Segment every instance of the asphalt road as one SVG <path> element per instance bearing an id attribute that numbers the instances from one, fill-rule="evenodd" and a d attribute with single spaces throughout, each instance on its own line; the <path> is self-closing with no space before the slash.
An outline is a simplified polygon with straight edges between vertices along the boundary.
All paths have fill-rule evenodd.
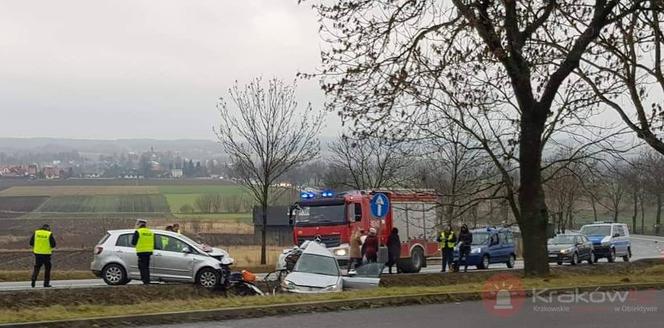
<path id="1" fill-rule="evenodd" d="M 664 237 L 643 236 L 639 235 L 632 235 L 631 238 L 633 255 L 632 260 L 644 258 L 664 258 Z M 51 284 L 54 288 L 76 288 L 99 287 L 109 287 L 100 279 L 84 279 L 82 280 L 62 280 L 52 281 Z M 0 291 L 19 290 L 31 289 L 29 280 L 20 282 L 4 282 L 0 283 Z M 426 273 L 439 272 L 441 268 L 439 264 L 435 264 L 422 269 L 421 273 Z M 506 266 L 503 264 L 492 264 L 488 270 L 505 270 Z M 515 269 L 523 269 L 523 261 L 517 261 L 515 265 Z M 258 279 L 262 279 L 265 275 L 257 274 Z M 470 267 L 469 271 L 474 270 L 476 268 Z M 136 284 L 141 282 L 135 281 L 130 282 Z M 57 262 L 54 267 L 57 271 Z M 602 259 L 599 261 L 606 261 L 606 259 Z"/>
<path id="2" fill-rule="evenodd" d="M 251 328 L 260 327 L 283 328 L 301 327 L 334 328 L 346 326 L 368 328 L 439 327 L 484 327 L 503 328 L 528 327 L 547 328 L 551 327 L 580 328 L 596 327 L 601 328 L 628 328 L 661 327 L 664 316 L 664 291 L 647 291 L 642 294 L 622 294 L 625 298 L 614 297 L 609 293 L 597 293 L 586 298 L 596 300 L 585 302 L 585 297 L 573 304 L 555 298 L 550 304 L 541 299 L 523 299 L 520 305 L 516 299 L 511 304 L 513 309 L 499 314 L 492 308 L 496 303 L 470 302 L 372 309 L 324 313 L 318 313 L 216 322 L 203 322 L 186 324 L 150 326 L 147 328 Z"/>

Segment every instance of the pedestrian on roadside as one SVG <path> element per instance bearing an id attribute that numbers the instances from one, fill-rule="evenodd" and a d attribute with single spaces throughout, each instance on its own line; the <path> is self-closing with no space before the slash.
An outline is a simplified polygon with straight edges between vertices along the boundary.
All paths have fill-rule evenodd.
<path id="1" fill-rule="evenodd" d="M 389 274 L 392 274 L 392 266 L 396 266 L 397 273 L 401 273 L 398 265 L 398 261 L 400 257 L 401 249 L 401 243 L 398 232 L 399 233 L 398 229 L 396 227 L 392 228 L 392 229 L 387 241 L 388 255 L 388 261 L 386 264 L 389 269 Z"/>
<path id="2" fill-rule="evenodd" d="M 452 228 L 449 224 L 444 231 L 442 231 L 438 239 L 439 243 L 439 246 L 441 250 L 442 262 L 441 272 L 445 272 L 448 265 L 451 271 L 452 269 L 454 257 L 454 248 L 456 244 L 457 240 L 455 233 L 452 230 Z"/>
<path id="3" fill-rule="evenodd" d="M 50 277 L 52 265 L 51 260 L 52 250 L 56 247 L 56 243 L 50 228 L 49 224 L 44 224 L 42 227 L 34 231 L 29 243 L 32 246 L 35 257 L 35 263 L 31 279 L 31 287 L 34 288 L 42 265 L 45 267 L 44 277 L 44 282 L 43 286 L 47 288 L 52 287 L 50 284 Z"/>
<path id="4" fill-rule="evenodd" d="M 364 229 L 360 229 L 360 233 L 361 249 L 361 258 L 365 260 L 366 246 L 365 242 L 367 237 L 366 233 Z"/>
<path id="5" fill-rule="evenodd" d="M 378 238 L 376 234 L 376 228 L 369 228 L 369 234 L 366 239 L 364 243 L 365 247 L 365 256 L 368 263 L 376 263 L 377 261 L 378 250 L 379 246 L 379 242 Z"/>
<path id="6" fill-rule="evenodd" d="M 150 258 L 154 250 L 155 241 L 154 234 L 151 230 L 147 228 L 147 221 L 142 219 L 137 221 L 137 228 L 133 235 L 131 243 L 135 247 L 138 258 L 138 266 L 143 284 L 150 284 Z"/>
<path id="7" fill-rule="evenodd" d="M 349 270 L 357 269 L 356 268 L 362 265 L 362 254 L 361 247 L 362 249 L 361 233 L 359 228 L 356 228 L 351 235 L 350 242 L 350 248 L 349 255 L 350 257 Z"/>
<path id="8" fill-rule="evenodd" d="M 461 228 L 459 235 L 459 239 L 460 243 L 459 250 L 460 254 L 459 261 L 459 269 L 462 262 L 464 265 L 464 272 L 467 272 L 468 264 L 468 257 L 470 253 L 471 249 L 472 240 L 473 240 L 472 234 L 465 223 Z"/>

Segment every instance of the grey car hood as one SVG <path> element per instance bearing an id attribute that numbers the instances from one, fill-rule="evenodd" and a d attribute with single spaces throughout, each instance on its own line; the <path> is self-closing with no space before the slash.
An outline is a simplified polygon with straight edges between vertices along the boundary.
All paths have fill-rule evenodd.
<path id="1" fill-rule="evenodd" d="M 299 272 L 292 272 L 286 276 L 285 280 L 299 286 L 304 286 L 320 288 L 324 288 L 329 286 L 338 284 L 341 277 L 339 276 L 334 276 L 318 274 Z"/>
<path id="2" fill-rule="evenodd" d="M 560 250 L 574 248 L 574 245 L 572 244 L 548 244 L 547 247 L 549 252 L 556 251 L 562 251 Z"/>

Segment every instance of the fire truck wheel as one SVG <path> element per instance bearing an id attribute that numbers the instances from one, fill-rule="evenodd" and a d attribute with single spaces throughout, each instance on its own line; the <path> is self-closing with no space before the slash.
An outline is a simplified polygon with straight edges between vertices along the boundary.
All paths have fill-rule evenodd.
<path id="1" fill-rule="evenodd" d="M 421 247 L 416 247 L 412 250 L 410 259 L 406 259 L 401 262 L 402 266 L 402 271 L 406 273 L 418 273 L 424 265 L 425 259 L 423 251 Z"/>

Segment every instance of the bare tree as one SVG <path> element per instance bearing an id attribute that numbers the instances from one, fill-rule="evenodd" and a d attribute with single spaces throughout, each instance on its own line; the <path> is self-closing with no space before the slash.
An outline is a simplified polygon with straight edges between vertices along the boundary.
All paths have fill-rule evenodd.
<path id="1" fill-rule="evenodd" d="M 338 181 L 343 186 L 359 190 L 395 187 L 400 186 L 406 179 L 404 169 L 408 163 L 398 144 L 392 143 L 389 139 L 364 136 L 355 138 L 342 135 L 330 145 L 331 156 L 330 163 L 335 172 L 346 172 L 338 177 L 345 177 L 344 181 Z"/>
<path id="2" fill-rule="evenodd" d="M 227 92 L 231 102 L 230 106 L 224 98 L 220 98 L 217 107 L 220 113 L 221 122 L 215 132 L 221 145 L 229 157 L 234 170 L 262 209 L 261 252 L 261 264 L 266 264 L 266 239 L 267 209 L 271 199 L 274 198 L 272 187 L 290 170 L 318 156 L 320 149 L 318 137 L 322 122 L 323 113 L 315 114 L 309 103 L 305 110 L 299 110 L 295 97 L 295 84 L 289 85 L 278 79 L 269 80 L 266 87 L 262 80 L 259 78 L 242 87 L 237 83 Z"/>
<path id="3" fill-rule="evenodd" d="M 455 106 L 457 111 L 468 111 L 496 95 L 504 100 L 505 117 L 518 127 L 515 154 L 519 162 L 518 210 L 515 214 L 524 237 L 525 272 L 529 275 L 546 275 L 549 271 L 546 255 L 548 215 L 545 199 L 541 166 L 543 148 L 546 142 L 546 123 L 554 115 L 555 101 L 567 88 L 570 76 L 579 66 L 582 58 L 590 53 L 594 41 L 601 37 L 603 31 L 626 15 L 643 9 L 646 0 L 556 1 L 515 1 L 463 0 L 441 1 L 340 0 L 314 5 L 321 18 L 321 31 L 329 46 L 323 53 L 323 89 L 333 98 L 330 104 L 332 110 L 341 112 L 343 118 L 355 121 L 357 128 L 374 131 L 401 130 L 408 131 L 408 127 L 388 123 L 393 116 L 404 116 L 431 103 L 431 86 L 439 90 L 446 90 L 462 100 Z M 504 91 L 511 93 L 512 99 L 499 94 Z"/>
<path id="4" fill-rule="evenodd" d="M 646 192 L 655 196 L 656 202 L 656 218 L 654 229 L 654 234 L 659 235 L 661 231 L 661 226 L 662 208 L 664 205 L 664 155 L 650 151 L 641 155 L 637 168 L 642 170 L 644 176 L 643 180 L 643 184 Z"/>

